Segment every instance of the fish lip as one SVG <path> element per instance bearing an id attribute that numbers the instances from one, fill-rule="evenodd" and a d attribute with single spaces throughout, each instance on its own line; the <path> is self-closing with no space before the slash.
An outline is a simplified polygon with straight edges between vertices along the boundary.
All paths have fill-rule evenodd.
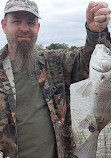
<path id="1" fill-rule="evenodd" d="M 92 69 L 97 71 L 100 72 L 105 73 L 109 71 L 111 70 L 109 70 L 105 71 L 107 70 L 104 71 L 100 69 L 93 67 L 92 68 Z"/>
<path id="2" fill-rule="evenodd" d="M 111 62 L 111 55 L 106 54 L 108 55 L 104 56 L 95 55 L 97 59 L 98 59 L 103 61 L 104 60 Z"/>
<path id="3" fill-rule="evenodd" d="M 103 61 L 104 60 L 111 62 L 111 56 L 107 56 L 110 58 L 104 58 L 96 56 L 96 58 Z"/>

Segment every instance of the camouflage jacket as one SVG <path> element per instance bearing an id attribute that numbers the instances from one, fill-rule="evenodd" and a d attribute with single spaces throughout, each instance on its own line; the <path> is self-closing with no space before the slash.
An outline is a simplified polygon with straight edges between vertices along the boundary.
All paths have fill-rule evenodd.
<path id="1" fill-rule="evenodd" d="M 74 156 L 75 142 L 73 134 L 71 125 L 70 102 L 70 89 L 69 91 L 70 84 L 79 81 L 88 77 L 88 73 L 89 63 L 90 57 L 94 49 L 95 44 L 97 43 L 98 35 L 97 33 L 93 33 L 87 30 L 88 36 L 84 47 L 77 48 L 73 51 L 61 50 L 53 51 L 55 50 L 47 51 L 49 50 L 36 52 L 38 53 L 38 59 L 37 64 L 35 69 L 37 76 L 38 81 L 50 111 L 51 118 L 55 132 L 56 139 L 57 143 L 58 158 L 77 158 Z M 9 156 L 12 158 L 17 158 L 18 156 L 17 152 L 18 150 L 17 138 L 16 119 L 15 109 L 16 107 L 12 89 L 5 71 L 3 68 L 3 61 L 6 57 L 8 53 L 7 50 L 7 45 L 1 50 L 0 61 L 0 151 L 4 152 L 4 157 Z M 105 32 L 101 34 L 101 42 L 105 44 L 108 47 L 110 47 L 110 35 L 106 29 Z"/>

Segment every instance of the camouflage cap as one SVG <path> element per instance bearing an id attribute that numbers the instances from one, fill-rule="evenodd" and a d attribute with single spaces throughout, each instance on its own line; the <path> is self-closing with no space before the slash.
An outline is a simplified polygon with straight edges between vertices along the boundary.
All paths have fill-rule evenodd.
<path id="1" fill-rule="evenodd" d="M 38 10 L 38 8 L 35 2 L 28 0 L 8 0 L 8 3 L 7 1 L 4 11 L 5 16 L 8 12 L 9 13 L 17 11 L 25 11 L 29 12 L 33 14 L 39 18 L 40 18 Z"/>

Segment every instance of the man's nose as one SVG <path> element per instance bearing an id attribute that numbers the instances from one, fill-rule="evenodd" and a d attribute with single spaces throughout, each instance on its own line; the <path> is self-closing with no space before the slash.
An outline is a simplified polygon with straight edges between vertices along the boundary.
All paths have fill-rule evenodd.
<path id="1" fill-rule="evenodd" d="M 23 22 L 25 23 L 21 23 L 20 28 L 20 30 L 24 32 L 28 32 L 29 31 L 29 27 L 27 23 Z"/>

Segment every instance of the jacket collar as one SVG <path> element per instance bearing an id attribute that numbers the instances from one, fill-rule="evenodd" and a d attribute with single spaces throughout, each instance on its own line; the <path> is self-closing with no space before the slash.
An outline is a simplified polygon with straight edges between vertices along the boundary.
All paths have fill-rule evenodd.
<path id="1" fill-rule="evenodd" d="M 8 53 L 8 45 L 5 45 L 0 51 L 0 56 L 2 60 L 2 61 L 7 57 Z"/>

